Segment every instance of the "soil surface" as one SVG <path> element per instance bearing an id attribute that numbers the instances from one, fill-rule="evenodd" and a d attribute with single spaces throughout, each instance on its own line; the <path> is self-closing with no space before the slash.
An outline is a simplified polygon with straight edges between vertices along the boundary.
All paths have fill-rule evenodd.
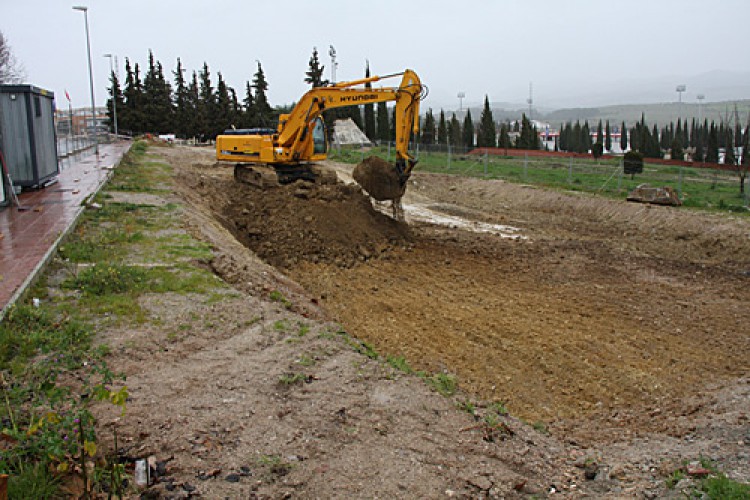
<path id="1" fill-rule="evenodd" d="M 687 461 L 710 458 L 733 479 L 750 481 L 750 336 L 750 219 L 645 205 L 478 179 L 414 172 L 403 200 L 406 222 L 396 222 L 351 183 L 352 166 L 329 163 L 343 181 L 335 185 L 295 184 L 263 190 L 234 182 L 231 167 L 215 165 L 211 151 L 178 147 L 158 149 L 174 169 L 175 199 L 184 204 L 189 231 L 214 247 L 213 270 L 242 294 L 221 304 L 165 303 L 166 297 L 149 301 L 155 311 L 205 315 L 212 322 L 170 351 L 152 354 L 145 344 L 120 360 L 132 383 L 134 424 L 128 429 L 136 453 L 170 460 L 179 495 L 233 496 L 366 497 L 518 496 L 661 497 L 682 494 L 690 484 L 667 490 L 664 480 Z M 384 356 L 404 357 L 413 369 L 456 376 L 460 392 L 451 399 L 441 396 L 416 376 L 406 374 L 381 361 Z M 487 417 L 492 402 L 502 402 L 513 416 Z M 166 496 L 178 494 L 157 484 L 153 490 Z M 129 333 L 145 342 L 153 331 Z"/>

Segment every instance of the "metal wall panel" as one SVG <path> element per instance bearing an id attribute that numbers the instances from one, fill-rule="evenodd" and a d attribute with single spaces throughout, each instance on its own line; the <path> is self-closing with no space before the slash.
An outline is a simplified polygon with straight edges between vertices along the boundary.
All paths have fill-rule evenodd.
<path id="1" fill-rule="evenodd" d="M 0 147 L 4 152 L 11 176 L 16 186 L 31 187 L 39 187 L 56 176 L 59 172 L 54 126 L 54 95 L 50 92 L 28 85 L 0 85 Z"/>

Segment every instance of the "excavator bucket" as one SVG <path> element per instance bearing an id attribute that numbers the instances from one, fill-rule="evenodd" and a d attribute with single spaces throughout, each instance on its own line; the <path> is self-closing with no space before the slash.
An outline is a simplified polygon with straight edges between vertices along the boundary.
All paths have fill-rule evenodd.
<path id="1" fill-rule="evenodd" d="M 372 198 L 378 201 L 395 200 L 399 200 L 404 194 L 406 186 L 405 179 L 398 171 L 395 165 L 375 156 L 370 156 L 356 166 L 353 171 L 353 178 Z"/>

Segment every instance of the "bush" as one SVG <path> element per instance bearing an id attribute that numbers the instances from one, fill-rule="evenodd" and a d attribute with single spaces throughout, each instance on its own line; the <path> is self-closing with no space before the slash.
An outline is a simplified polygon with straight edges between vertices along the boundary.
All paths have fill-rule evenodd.
<path id="1" fill-rule="evenodd" d="M 643 172 L 643 156 L 641 153 L 634 151 L 630 151 L 624 154 L 624 173 L 633 176 L 636 174 L 639 174 Z"/>

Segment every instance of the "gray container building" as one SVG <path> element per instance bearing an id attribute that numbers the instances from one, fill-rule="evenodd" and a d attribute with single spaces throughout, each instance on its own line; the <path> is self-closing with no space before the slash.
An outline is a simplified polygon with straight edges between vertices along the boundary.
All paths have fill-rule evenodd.
<path id="1" fill-rule="evenodd" d="M 54 123 L 54 93 L 31 85 L 0 85 L 0 149 L 3 153 L 11 177 L 14 185 L 29 188 L 40 188 L 53 181 L 59 173 L 57 157 L 57 146 Z"/>

